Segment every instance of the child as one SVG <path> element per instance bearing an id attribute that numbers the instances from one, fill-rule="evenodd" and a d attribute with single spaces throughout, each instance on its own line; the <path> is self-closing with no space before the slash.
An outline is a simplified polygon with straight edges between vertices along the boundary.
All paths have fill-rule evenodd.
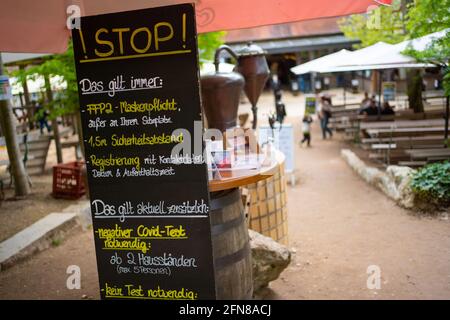
<path id="1" fill-rule="evenodd" d="M 307 142 L 307 146 L 310 147 L 311 137 L 311 132 L 310 130 L 311 124 L 313 120 L 311 116 L 306 114 L 303 119 L 302 123 L 303 139 L 301 142 L 301 144 L 302 146 L 305 141 Z"/>

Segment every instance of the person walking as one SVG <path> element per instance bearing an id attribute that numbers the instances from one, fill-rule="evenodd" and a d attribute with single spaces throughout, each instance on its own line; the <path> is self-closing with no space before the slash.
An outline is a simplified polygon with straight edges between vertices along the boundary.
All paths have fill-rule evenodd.
<path id="1" fill-rule="evenodd" d="M 44 126 L 47 130 L 49 134 L 51 132 L 51 128 L 48 123 L 47 119 L 48 115 L 48 113 L 39 102 L 34 101 L 33 100 L 32 105 L 35 111 L 34 112 L 36 116 L 38 123 L 39 123 L 40 133 L 43 134 L 43 132 Z"/>
<path id="2" fill-rule="evenodd" d="M 275 105 L 276 117 L 277 120 L 280 124 L 280 130 L 286 115 L 286 109 L 285 104 L 282 102 L 281 97 L 281 93 L 278 100 L 277 98 Z"/>
<path id="3" fill-rule="evenodd" d="M 333 135 L 333 134 L 331 129 L 328 126 L 329 120 L 332 116 L 331 111 L 331 99 L 327 97 L 323 96 L 321 98 L 321 107 L 319 113 L 319 117 L 322 131 L 323 139 L 327 139 L 327 132 L 329 135 L 331 139 Z"/>
<path id="4" fill-rule="evenodd" d="M 310 147 L 311 143 L 311 124 L 313 121 L 312 117 L 309 115 L 305 115 L 303 118 L 302 122 L 302 126 L 303 138 L 300 143 L 301 147 L 304 144 L 302 143 L 307 142 L 307 146 Z"/>

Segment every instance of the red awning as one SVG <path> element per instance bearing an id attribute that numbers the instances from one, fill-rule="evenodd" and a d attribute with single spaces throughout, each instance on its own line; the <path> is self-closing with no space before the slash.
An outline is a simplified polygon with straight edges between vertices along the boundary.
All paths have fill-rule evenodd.
<path id="1" fill-rule="evenodd" d="M 179 3 L 196 2 L 197 20 L 197 28 L 200 33 L 213 31 L 238 29 L 266 25 L 345 15 L 366 12 L 368 7 L 375 4 L 375 0 L 230 0 L 132 0 L 122 1 L 100 0 L 91 1 L 85 0 L 2 0 L 0 15 L 0 51 L 7 52 L 20 52 L 51 53 L 65 52 L 70 34 L 66 26 L 68 6 L 74 4 L 79 6 L 82 15 L 91 15 L 132 10 Z"/>
<path id="2" fill-rule="evenodd" d="M 380 4 L 385 5 L 391 6 L 390 5 L 392 4 L 392 0 L 374 0 Z"/>

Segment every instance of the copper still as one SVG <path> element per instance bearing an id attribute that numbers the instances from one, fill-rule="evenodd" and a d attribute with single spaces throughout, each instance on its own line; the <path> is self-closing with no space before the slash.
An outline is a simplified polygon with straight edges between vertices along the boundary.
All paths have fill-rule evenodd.
<path id="1" fill-rule="evenodd" d="M 236 72 L 220 72 L 219 67 L 219 55 L 222 50 L 228 51 L 231 55 L 237 59 L 236 55 L 232 49 L 227 46 L 221 46 L 216 50 L 215 57 L 215 73 L 211 75 L 205 75 L 201 77 L 201 88 L 203 108 L 208 122 L 208 127 L 218 129 L 223 132 L 230 128 L 235 127 L 237 123 L 237 117 L 240 94 L 244 86 L 244 79 L 242 75 Z"/>
<path id="2" fill-rule="evenodd" d="M 257 109 L 256 105 L 260 96 L 269 77 L 270 71 L 265 57 L 265 53 L 262 48 L 249 42 L 246 47 L 239 51 L 239 55 L 237 67 L 237 71 L 243 75 L 245 79 L 245 85 L 244 90 L 252 106 L 253 120 L 253 129 L 256 129 L 257 123 Z"/>
<path id="3" fill-rule="evenodd" d="M 253 125 L 255 129 L 257 125 L 257 109 L 256 104 L 267 80 L 269 75 L 269 69 L 262 49 L 256 45 L 248 44 L 239 54 L 235 53 L 230 47 L 225 45 L 221 46 L 216 50 L 214 62 L 215 66 L 215 73 L 211 75 L 206 75 L 201 77 L 201 81 L 202 101 L 205 114 L 210 128 L 216 128 L 222 131 L 236 126 L 240 93 L 244 90 L 252 106 L 252 110 L 254 118 Z M 224 73 L 219 71 L 219 58 L 221 51 L 227 51 L 237 62 L 236 72 L 232 72 Z"/>

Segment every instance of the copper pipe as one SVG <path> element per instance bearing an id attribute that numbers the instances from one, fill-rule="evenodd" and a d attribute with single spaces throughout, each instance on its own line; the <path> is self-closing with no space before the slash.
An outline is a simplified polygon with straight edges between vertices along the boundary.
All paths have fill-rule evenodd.
<path id="1" fill-rule="evenodd" d="M 237 62 L 238 58 L 238 55 L 234 52 L 232 48 L 226 45 L 222 45 L 216 50 L 214 60 L 215 69 L 216 73 L 219 72 L 220 56 L 221 51 L 227 51 Z"/>

